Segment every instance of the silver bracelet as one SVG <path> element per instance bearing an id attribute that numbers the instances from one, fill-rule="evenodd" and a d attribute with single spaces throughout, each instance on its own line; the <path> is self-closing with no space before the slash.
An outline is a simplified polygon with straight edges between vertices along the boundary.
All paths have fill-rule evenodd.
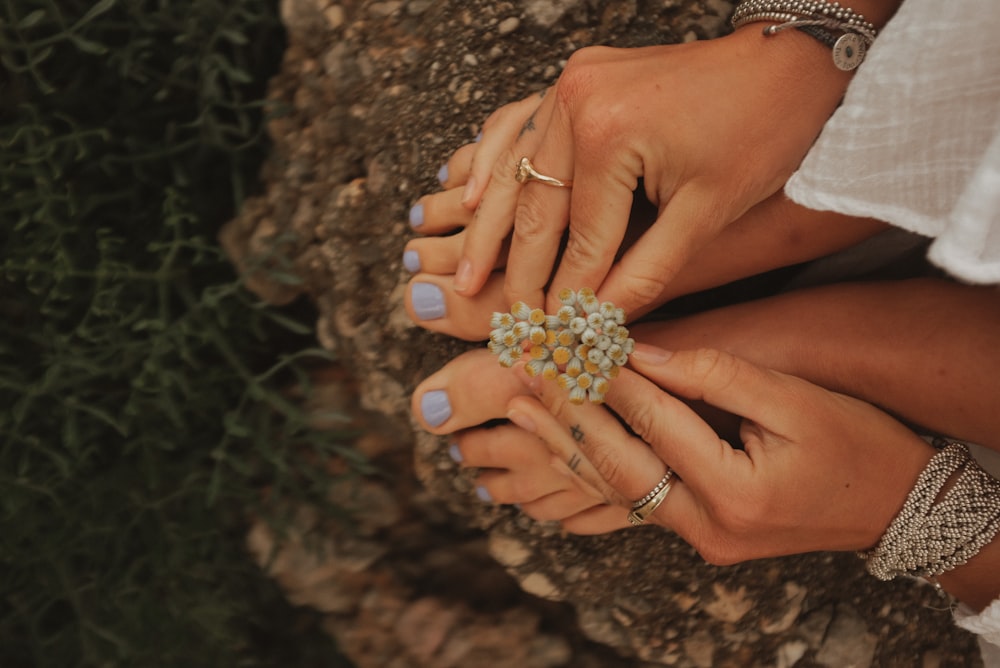
<path id="1" fill-rule="evenodd" d="M 750 23 L 764 21 L 772 24 L 763 29 L 764 36 L 773 36 L 788 28 L 793 27 L 804 31 L 831 47 L 834 63 L 839 69 L 847 71 L 855 69 L 864 59 L 867 51 L 877 34 L 875 27 L 860 14 L 849 8 L 821 0 L 745 0 L 736 9 L 732 18 L 734 30 Z M 836 38 L 830 31 L 842 33 Z"/>
<path id="2" fill-rule="evenodd" d="M 902 507 L 876 546 L 871 550 L 857 553 L 865 560 L 868 573 L 882 580 L 889 580 L 900 575 L 931 577 L 964 564 L 994 539 L 1000 529 L 1000 481 L 982 469 L 963 444 L 950 443 L 932 458 L 921 474 Z M 942 496 L 942 489 L 950 479 L 953 485 Z"/>

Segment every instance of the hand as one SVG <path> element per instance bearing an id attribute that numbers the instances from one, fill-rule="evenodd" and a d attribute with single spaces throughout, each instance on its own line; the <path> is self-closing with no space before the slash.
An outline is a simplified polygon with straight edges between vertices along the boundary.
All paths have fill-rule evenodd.
<path id="1" fill-rule="evenodd" d="M 679 479 L 650 521 L 676 531 L 711 563 L 728 564 L 756 558 L 822 550 L 860 550 L 875 545 L 933 453 L 933 449 L 905 427 L 869 404 L 826 390 L 798 378 L 768 370 L 714 349 L 670 353 L 648 346 L 639 346 L 632 357 L 633 372 L 626 369 L 615 379 L 607 398 L 608 404 L 639 436 L 631 436 L 609 410 L 597 405 L 572 406 L 555 383 L 521 377 L 539 398 L 515 397 L 508 404 L 508 416 L 522 428 L 535 432 L 565 457 L 571 447 L 587 459 L 601 478 L 590 483 L 613 499 L 637 500 L 647 493 L 671 466 Z M 742 417 L 740 449 L 731 446 L 673 394 L 709 404 Z M 618 511 L 624 520 L 628 502 Z"/>
<path id="2" fill-rule="evenodd" d="M 603 497 L 570 471 L 562 460 L 555 459 L 540 439 L 505 421 L 496 424 L 505 417 L 507 403 L 513 396 L 528 392 L 509 370 L 498 366 L 493 355 L 483 348 L 462 354 L 422 382 L 415 390 L 412 400 L 413 416 L 424 429 L 432 433 L 451 436 L 447 452 L 459 466 L 475 468 L 476 497 L 486 503 L 517 504 L 526 515 L 540 521 L 562 520 L 585 511 L 607 508 Z"/>
<path id="3" fill-rule="evenodd" d="M 767 40 L 752 26 L 730 36 L 705 42 L 638 49 L 586 48 L 574 54 L 556 85 L 529 117 L 515 139 L 501 152 L 496 147 L 509 140 L 512 130 L 483 136 L 484 156 L 500 155 L 487 180 L 481 160 L 471 168 L 475 185 L 464 195 L 468 207 L 488 179 L 474 219 L 469 225 L 455 281 L 455 290 L 466 297 L 478 293 L 495 264 L 503 241 L 513 230 L 505 289 L 508 302 L 542 303 L 544 286 L 552 279 L 553 294 L 563 287 L 598 287 L 600 296 L 634 312 L 657 298 L 693 253 L 751 207 L 778 190 L 794 170 L 843 94 L 848 78 L 830 64 L 828 51 L 806 35 L 783 35 L 789 39 Z M 646 195 L 658 208 L 658 222 L 612 267 L 625 232 L 632 198 L 641 177 Z M 522 186 L 514 180 L 514 167 L 521 156 L 529 156 L 539 171 L 561 179 L 575 180 L 571 191 L 531 182 Z M 558 268 L 552 273 L 566 226 L 570 232 Z M 552 293 L 547 308 L 554 308 L 557 301 Z"/>

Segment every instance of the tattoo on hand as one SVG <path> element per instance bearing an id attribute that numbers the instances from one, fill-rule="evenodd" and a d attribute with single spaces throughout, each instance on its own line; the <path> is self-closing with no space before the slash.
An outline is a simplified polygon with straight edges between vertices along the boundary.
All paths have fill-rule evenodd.
<path id="1" fill-rule="evenodd" d="M 584 433 L 580 427 L 580 425 L 572 425 L 570 428 L 571 434 L 576 442 L 582 443 L 585 442 L 585 437 Z"/>
<path id="2" fill-rule="evenodd" d="M 568 466 L 573 473 L 578 473 L 578 469 L 582 460 L 579 454 L 574 453 L 568 462 Z"/>

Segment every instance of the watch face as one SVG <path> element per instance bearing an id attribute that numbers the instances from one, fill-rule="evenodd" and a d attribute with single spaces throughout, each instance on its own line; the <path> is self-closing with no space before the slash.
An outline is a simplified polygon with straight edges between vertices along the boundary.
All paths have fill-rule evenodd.
<path id="1" fill-rule="evenodd" d="M 847 71 L 853 70 L 864 60 L 867 49 L 867 45 L 862 37 L 854 33 L 846 33 L 838 38 L 833 47 L 833 59 L 835 64 L 839 69 Z"/>

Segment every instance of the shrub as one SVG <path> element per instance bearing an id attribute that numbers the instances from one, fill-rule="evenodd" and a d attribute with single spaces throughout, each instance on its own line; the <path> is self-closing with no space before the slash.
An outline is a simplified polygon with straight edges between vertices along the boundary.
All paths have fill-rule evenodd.
<path id="1" fill-rule="evenodd" d="M 279 61 L 283 42 L 274 4 L 263 0 L 58 0 L 13 0 L 0 7 L 0 397 L 0 623 L 0 665 L 8 666 L 292 666 L 322 655 L 324 666 L 337 663 L 330 643 L 323 636 L 302 634 L 314 621 L 305 613 L 293 613 L 251 562 L 242 546 L 247 517 L 261 513 L 280 524 L 282 507 L 324 499 L 329 474 L 314 462 L 334 454 L 351 457 L 339 433 L 313 433 L 296 407 L 276 389 L 293 380 L 304 381 L 309 360 L 324 354 L 308 348 L 312 339 L 298 312 L 279 312 L 258 303 L 242 289 L 214 240 L 219 225 L 238 208 L 263 156 L 264 83 Z"/>

